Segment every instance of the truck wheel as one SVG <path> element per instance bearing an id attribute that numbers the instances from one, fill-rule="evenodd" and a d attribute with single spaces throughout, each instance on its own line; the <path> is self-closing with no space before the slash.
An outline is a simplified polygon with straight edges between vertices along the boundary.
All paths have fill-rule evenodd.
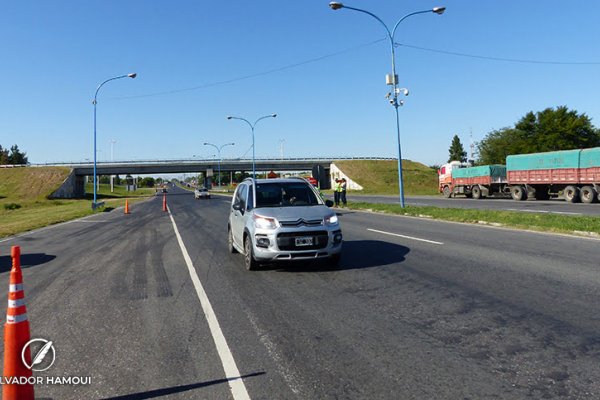
<path id="1" fill-rule="evenodd" d="M 245 250 L 244 259 L 244 265 L 247 270 L 256 270 L 258 266 L 258 264 L 254 257 L 252 247 L 252 240 L 250 237 L 246 237 L 244 243 L 244 252 Z"/>
<path id="2" fill-rule="evenodd" d="M 448 186 L 444 186 L 443 191 L 443 193 L 444 197 L 449 198 L 450 198 L 452 193 L 450 187 Z"/>
<path id="3" fill-rule="evenodd" d="M 511 190 L 511 195 L 513 199 L 513 200 L 520 201 L 527 199 L 527 193 L 524 187 L 520 186 L 512 186 L 510 190 Z"/>
<path id="4" fill-rule="evenodd" d="M 473 186 L 472 189 L 472 198 L 475 199 L 480 199 L 482 196 L 481 189 L 477 186 Z"/>
<path id="5" fill-rule="evenodd" d="M 590 186 L 585 186 L 580 189 L 580 197 L 582 202 L 585 203 L 595 203 L 597 200 L 597 194 L 594 188 Z"/>
<path id="6" fill-rule="evenodd" d="M 567 186 L 564 190 L 564 194 L 563 194 L 566 201 L 571 203 L 575 203 L 579 202 L 580 199 L 579 194 L 579 190 L 577 187 L 573 186 Z"/>

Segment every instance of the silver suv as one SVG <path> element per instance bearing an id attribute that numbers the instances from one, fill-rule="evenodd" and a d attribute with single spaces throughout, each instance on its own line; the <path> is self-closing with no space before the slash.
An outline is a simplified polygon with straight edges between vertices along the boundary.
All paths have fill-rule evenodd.
<path id="1" fill-rule="evenodd" d="M 239 252 L 243 254 L 245 267 L 249 270 L 256 269 L 260 263 L 299 260 L 327 259 L 331 265 L 337 265 L 340 260 L 342 245 L 342 234 L 337 215 L 330 208 L 333 204 L 330 200 L 324 201 L 315 188 L 303 178 L 271 179 L 256 179 L 248 178 L 238 185 L 232 200 L 228 224 L 228 246 L 231 253 Z"/>

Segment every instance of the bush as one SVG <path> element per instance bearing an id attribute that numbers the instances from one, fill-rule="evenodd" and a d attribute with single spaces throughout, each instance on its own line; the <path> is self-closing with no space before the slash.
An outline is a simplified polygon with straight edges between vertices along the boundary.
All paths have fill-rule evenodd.
<path id="1" fill-rule="evenodd" d="M 21 205 L 16 203 L 8 203 L 4 205 L 4 208 L 7 210 L 15 210 L 21 208 Z"/>

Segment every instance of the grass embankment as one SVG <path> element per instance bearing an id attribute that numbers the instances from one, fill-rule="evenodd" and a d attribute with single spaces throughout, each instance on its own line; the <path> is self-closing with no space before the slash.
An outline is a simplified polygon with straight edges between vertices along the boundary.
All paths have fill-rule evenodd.
<path id="1" fill-rule="evenodd" d="M 352 194 L 387 194 L 391 195 L 399 193 L 398 184 L 398 165 L 397 161 L 391 160 L 349 160 L 347 161 L 335 161 L 335 165 L 345 174 L 357 183 L 363 186 L 364 190 L 360 191 L 351 191 Z M 433 195 L 438 194 L 438 179 L 437 172 L 426 165 L 408 160 L 402 160 L 404 193 L 407 195 Z"/>
<path id="2" fill-rule="evenodd" d="M 14 168 L 0 169 L 0 238 L 58 223 L 82 217 L 94 213 L 91 209 L 91 194 L 86 195 L 86 199 L 73 200 L 61 199 L 51 200 L 47 198 L 59 187 L 71 171 L 66 168 L 51 167 L 43 168 L 25 167 L 27 168 Z M 109 185 L 101 185 L 97 196 L 100 200 L 105 201 L 105 208 L 98 211 L 108 211 L 125 204 L 125 187 L 116 187 L 115 193 L 110 193 Z M 134 197 L 145 196 L 154 195 L 154 189 L 140 189 L 128 197 Z M 88 193 L 92 191 L 92 186 L 88 184 L 87 189 Z"/>
<path id="3" fill-rule="evenodd" d="M 539 231 L 585 235 L 590 232 L 596 236 L 600 235 L 600 217 L 586 216 L 571 216 L 542 213 L 538 214 L 521 212 L 467 209 L 440 208 L 425 206 L 407 206 L 403 209 L 397 204 L 378 204 L 359 202 L 349 202 L 348 208 L 353 209 L 368 210 L 391 214 L 414 216 L 457 222 L 481 224 Z"/>

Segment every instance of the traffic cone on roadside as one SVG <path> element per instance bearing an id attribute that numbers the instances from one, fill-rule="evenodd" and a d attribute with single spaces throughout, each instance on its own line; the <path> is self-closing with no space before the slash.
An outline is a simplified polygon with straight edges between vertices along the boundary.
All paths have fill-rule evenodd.
<path id="1" fill-rule="evenodd" d="M 167 209 L 166 194 L 163 194 L 163 201 L 162 210 L 165 212 L 169 211 Z"/>
<path id="2" fill-rule="evenodd" d="M 124 212 L 124 214 L 130 214 L 128 200 L 127 198 L 126 200 Z"/>
<path id="3" fill-rule="evenodd" d="M 8 299 L 7 318 L 4 329 L 4 367 L 2 376 L 5 381 L 2 387 L 2 398 L 5 400 L 34 400 L 34 388 L 32 384 L 7 384 L 7 380 L 11 378 L 28 378 L 32 377 L 32 371 L 24 365 L 21 354 L 24 347 L 30 339 L 30 330 L 27 316 L 23 286 L 22 272 L 20 266 L 20 246 L 11 247 L 12 267 L 10 274 L 10 281 Z M 25 351 L 24 356 L 25 362 L 31 366 L 31 353 L 29 347 Z"/>

